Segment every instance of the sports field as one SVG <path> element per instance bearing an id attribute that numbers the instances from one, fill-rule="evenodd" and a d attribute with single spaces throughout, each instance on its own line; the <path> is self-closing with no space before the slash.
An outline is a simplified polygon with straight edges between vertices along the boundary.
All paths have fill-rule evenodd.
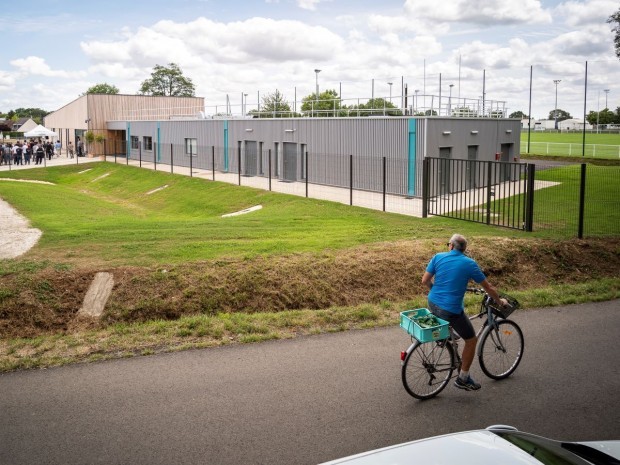
<path id="1" fill-rule="evenodd" d="M 521 137 L 521 154 L 528 153 L 528 136 L 530 141 L 529 154 L 574 157 L 579 157 L 584 155 L 583 144 L 583 134 L 578 132 L 565 133 L 542 131 L 533 131 L 528 135 L 527 130 L 522 130 Z M 585 156 L 591 158 L 620 159 L 620 134 L 585 133 Z"/>

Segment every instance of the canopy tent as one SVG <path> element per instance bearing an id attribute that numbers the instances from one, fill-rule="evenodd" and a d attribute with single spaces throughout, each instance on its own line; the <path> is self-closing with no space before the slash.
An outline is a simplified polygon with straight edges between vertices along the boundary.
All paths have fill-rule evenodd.
<path id="1" fill-rule="evenodd" d="M 56 137 L 57 133 L 48 129 L 41 125 L 37 125 L 35 128 L 25 133 L 24 132 L 24 137 L 28 138 L 31 137 L 42 137 L 46 136 L 51 137 Z"/>

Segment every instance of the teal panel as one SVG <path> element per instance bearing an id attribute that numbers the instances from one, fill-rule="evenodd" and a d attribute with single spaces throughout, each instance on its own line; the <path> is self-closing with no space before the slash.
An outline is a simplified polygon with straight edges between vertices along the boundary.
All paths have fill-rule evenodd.
<path id="1" fill-rule="evenodd" d="M 408 120 L 408 182 L 407 190 L 408 196 L 413 197 L 415 194 L 415 185 L 416 163 L 416 130 L 417 120 L 413 118 Z"/>

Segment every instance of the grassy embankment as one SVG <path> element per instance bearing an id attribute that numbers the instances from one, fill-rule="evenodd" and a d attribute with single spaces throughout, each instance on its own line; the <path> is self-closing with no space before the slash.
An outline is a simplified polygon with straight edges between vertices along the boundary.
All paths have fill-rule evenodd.
<path id="1" fill-rule="evenodd" d="M 94 360 L 189 348 L 290 337 L 299 334 L 397 324 L 399 309 L 424 306 L 424 295 L 418 281 L 425 264 L 433 253 L 443 249 L 448 236 L 458 230 L 472 239 L 472 253 L 491 274 L 491 279 L 518 297 L 528 307 L 617 298 L 620 294 L 620 280 L 613 269 L 618 270 L 620 247 L 619 240 L 577 242 L 545 231 L 531 234 L 439 218 L 425 220 L 184 177 L 101 162 L 85 173 L 77 166 L 4 173 L 8 176 L 52 181 L 55 186 L 0 182 L 0 195 L 45 233 L 36 248 L 20 259 L 0 262 L 0 370 L 57 365 L 82 360 Z M 74 318 L 95 271 L 112 271 L 116 286 L 101 323 Z M 220 215 L 260 204 L 263 210 L 229 219 Z M 600 211 L 606 222 L 619 220 L 617 214 Z M 166 184 L 167 188 L 150 196 L 145 193 Z"/>

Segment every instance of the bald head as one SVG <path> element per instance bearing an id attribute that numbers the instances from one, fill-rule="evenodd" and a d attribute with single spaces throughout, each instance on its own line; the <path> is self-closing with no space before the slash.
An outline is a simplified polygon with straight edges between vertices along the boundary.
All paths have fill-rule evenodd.
<path id="1" fill-rule="evenodd" d="M 452 244 L 453 248 L 464 253 L 467 247 L 467 241 L 465 237 L 463 235 L 459 234 L 454 234 L 450 239 L 450 244 Z"/>

